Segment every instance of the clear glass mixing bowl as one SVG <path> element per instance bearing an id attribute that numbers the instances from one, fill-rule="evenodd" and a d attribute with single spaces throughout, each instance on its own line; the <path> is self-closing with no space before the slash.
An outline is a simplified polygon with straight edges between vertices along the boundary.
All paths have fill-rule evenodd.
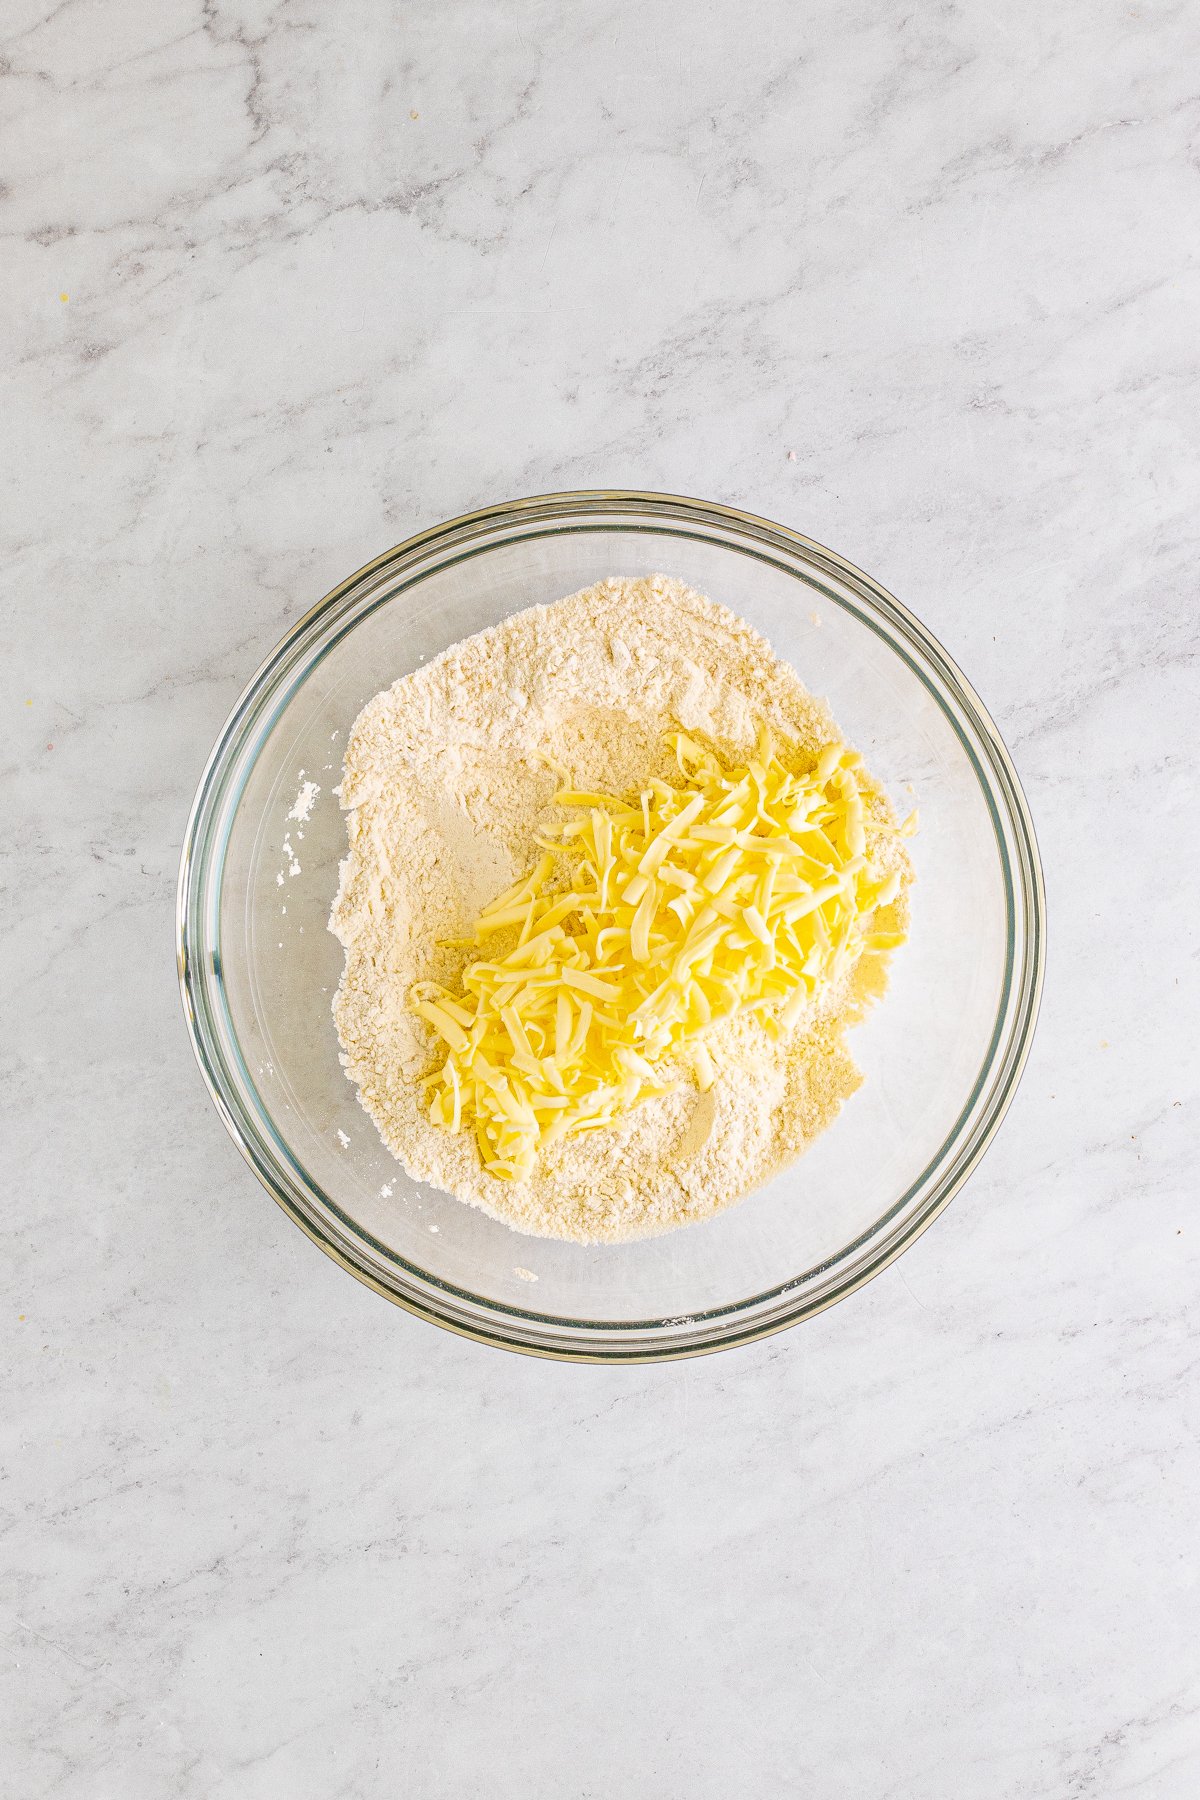
<path id="1" fill-rule="evenodd" d="M 417 1314 L 489 1343 L 558 1357 L 610 1361 L 679 1357 L 749 1341 L 810 1315 L 858 1287 L 902 1251 L 946 1205 L 981 1156 L 1009 1104 L 1031 1042 L 1042 975 L 1044 895 L 1031 818 L 1007 753 L 984 708 L 945 652 L 900 604 L 844 559 L 785 528 L 714 504 L 637 492 L 588 492 L 534 498 L 468 515 L 413 538 L 352 576 L 304 617 L 259 670 L 235 708 L 204 772 L 187 831 L 178 892 L 178 959 L 183 999 L 198 1059 L 222 1118 L 262 1182 L 302 1228 L 352 1274 Z M 920 806 L 911 940 L 895 960 L 890 994 L 852 1038 L 867 1082 L 805 1158 L 717 1218 L 647 1242 L 588 1248 L 519 1236 L 464 1204 L 412 1181 L 384 1148 L 341 1068 L 330 1008 L 343 953 L 325 927 L 346 835 L 334 790 L 348 727 L 374 693 L 453 643 L 531 604 L 553 601 L 608 575 L 672 574 L 745 616 L 830 704 L 842 730 L 888 787 L 899 810 Z M 321 787 L 308 818 L 292 817 L 303 780 Z"/>

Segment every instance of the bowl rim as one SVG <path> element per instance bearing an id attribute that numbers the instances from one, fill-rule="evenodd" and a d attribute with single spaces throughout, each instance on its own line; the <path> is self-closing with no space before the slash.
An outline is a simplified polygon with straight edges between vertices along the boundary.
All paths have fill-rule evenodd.
<path id="1" fill-rule="evenodd" d="M 896 597 L 846 558 L 789 527 L 722 503 L 633 489 L 591 489 L 538 495 L 477 509 L 412 535 L 349 575 L 300 617 L 260 664 L 233 706 L 205 763 L 183 839 L 177 894 L 176 941 L 180 994 L 194 1054 L 220 1118 L 262 1185 L 309 1238 L 364 1285 L 412 1313 L 471 1340 L 553 1360 L 608 1363 L 675 1360 L 757 1341 L 818 1313 L 860 1288 L 889 1265 L 939 1216 L 978 1165 L 1009 1108 L 1028 1058 L 1039 1008 L 1045 970 L 1045 887 L 1032 816 L 1008 750 L 978 694 L 932 633 Z M 859 613 L 903 657 L 947 715 L 975 771 L 993 822 L 1005 884 L 1007 951 L 1005 979 L 991 1040 L 966 1104 L 937 1153 L 907 1190 L 865 1233 L 824 1262 L 758 1294 L 678 1319 L 589 1321 L 520 1308 L 457 1287 L 401 1258 L 355 1223 L 285 1149 L 263 1104 L 263 1122 L 275 1138 L 275 1152 L 256 1135 L 209 1017 L 213 981 L 247 1086 L 255 1093 L 227 1007 L 220 973 L 219 932 L 206 932 L 213 844 L 202 828 L 222 816 L 231 824 L 238 800 L 221 812 L 231 771 L 266 696 L 272 694 L 340 604 L 385 569 L 400 575 L 425 555 L 480 537 L 472 555 L 506 541 L 505 528 L 589 529 L 585 520 L 599 514 L 615 528 L 637 518 L 670 531 L 686 524 L 730 533 L 740 541 L 722 546 L 758 556 L 799 580 L 798 572 L 765 553 L 773 547 L 837 578 L 892 630 Z M 825 1291 L 788 1302 L 785 1296 L 874 1238 L 949 1158 L 952 1166 L 904 1226 Z M 352 1235 L 434 1292 L 379 1278 L 332 1227 L 329 1212 L 343 1220 Z M 965 716 L 991 768 L 982 765 L 928 672 L 933 673 Z M 277 1156 L 282 1155 L 323 1210 L 320 1220 L 305 1210 Z M 956 1140 L 992 1077 L 995 1088 L 955 1157 Z M 215 892 L 219 896 L 228 830 L 217 848 Z M 918 657 L 905 656 L 891 634 L 898 631 Z M 452 1295 L 483 1315 L 470 1317 L 454 1307 Z M 242 773 L 243 788 L 270 724 Z M 356 609 L 346 628 L 352 630 L 371 607 Z M 684 1327 L 686 1336 L 650 1337 Z M 827 597 L 845 609 L 845 597 L 830 592 Z M 1001 824 L 1013 833 L 1010 851 Z M 395 597 L 391 587 L 374 604 Z"/>

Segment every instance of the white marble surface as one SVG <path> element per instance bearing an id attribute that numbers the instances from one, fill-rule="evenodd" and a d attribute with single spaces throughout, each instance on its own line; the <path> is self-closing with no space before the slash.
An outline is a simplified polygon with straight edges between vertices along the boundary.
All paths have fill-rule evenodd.
<path id="1" fill-rule="evenodd" d="M 5 0 L 2 55 L 4 754 L 4 1396 L 0 1453 L 0 1789 L 24 1800 L 264 1800 L 800 1796 L 821 1800 L 1173 1799 L 1200 1791 L 1197 1661 L 1197 952 L 1198 446 L 1196 4 L 652 0 L 318 4 L 318 0 Z M 419 526 L 515 494 L 596 484 L 658 487 L 729 500 L 794 524 L 859 561 L 911 604 L 959 657 L 1003 727 L 1029 790 L 1047 866 L 1053 940 L 1042 1026 L 1020 1096 L 977 1178 L 902 1262 L 830 1314 L 758 1347 L 682 1366 L 615 1371 L 544 1365 L 461 1343 L 384 1304 L 311 1248 L 248 1174 L 200 1087 L 175 994 L 171 903 L 182 824 L 208 747 L 245 678 L 289 623 L 346 572 Z"/>

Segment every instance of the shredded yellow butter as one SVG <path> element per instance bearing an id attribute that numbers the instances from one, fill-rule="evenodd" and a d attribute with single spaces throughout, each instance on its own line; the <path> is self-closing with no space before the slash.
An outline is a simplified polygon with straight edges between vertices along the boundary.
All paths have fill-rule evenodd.
<path id="1" fill-rule="evenodd" d="M 705 1037 L 719 1021 L 754 1010 L 776 1036 L 796 1026 L 809 1000 L 843 977 L 862 954 L 887 955 L 903 938 L 894 930 L 872 931 L 873 915 L 896 898 L 900 876 L 876 877 L 868 864 L 859 756 L 839 742 L 825 747 L 812 770 L 799 774 L 783 765 L 764 726 L 752 761 L 732 769 L 683 732 L 668 737 L 681 776 L 677 786 L 655 779 L 634 800 L 564 788 L 554 798 L 571 816 L 533 870 L 485 909 L 475 926 L 474 945 L 516 927 L 517 944 L 495 960 L 475 959 L 463 969 L 461 995 L 429 982 L 414 987 L 410 1004 L 447 1046 L 445 1061 L 427 1080 L 430 1121 L 451 1131 L 473 1130 L 485 1168 L 496 1177 L 519 1181 L 531 1172 L 539 1149 L 563 1137 L 603 1128 L 643 1101 L 678 1088 L 680 1068 L 707 1090 L 718 1076 Z"/>

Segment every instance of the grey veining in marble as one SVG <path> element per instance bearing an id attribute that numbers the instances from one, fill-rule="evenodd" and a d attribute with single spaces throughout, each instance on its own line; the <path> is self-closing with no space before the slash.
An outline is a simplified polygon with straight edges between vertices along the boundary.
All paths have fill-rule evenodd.
<path id="1" fill-rule="evenodd" d="M 8 0 L 0 15 L 4 818 L 3 1437 L 0 1447 L 0 1790 L 28 1800 L 291 1800 L 809 1797 L 813 1800 L 1171 1800 L 1200 1791 L 1198 1612 L 1197 830 L 1200 15 L 1194 0 L 953 3 L 389 0 Z M 932 1232 L 860 1295 L 764 1346 L 679 1367 L 614 1371 L 543 1365 L 464 1344 L 387 1307 L 314 1250 L 253 1182 L 202 1091 L 182 1026 L 173 970 L 173 887 L 183 820 L 207 750 L 244 680 L 290 622 L 342 576 L 415 528 L 517 493 L 608 483 L 722 498 L 789 522 L 865 565 L 919 612 L 971 674 L 1009 739 L 1035 810 L 1048 874 L 1052 952 L 1041 1029 L 1020 1097 L 982 1169 Z"/>

